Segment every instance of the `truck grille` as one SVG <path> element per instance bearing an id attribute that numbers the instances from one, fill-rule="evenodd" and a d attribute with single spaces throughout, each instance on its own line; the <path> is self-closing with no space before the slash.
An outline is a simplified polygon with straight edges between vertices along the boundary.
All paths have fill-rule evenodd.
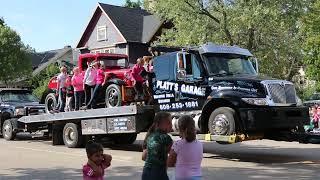
<path id="1" fill-rule="evenodd" d="M 39 107 L 27 107 L 27 110 L 28 114 L 26 115 L 36 115 L 43 114 L 45 112 L 44 109 L 45 108 Z"/>
<path id="2" fill-rule="evenodd" d="M 296 92 L 293 84 L 283 84 L 277 83 L 273 83 L 267 85 L 271 97 L 274 103 L 289 104 L 295 104 L 296 102 Z"/>

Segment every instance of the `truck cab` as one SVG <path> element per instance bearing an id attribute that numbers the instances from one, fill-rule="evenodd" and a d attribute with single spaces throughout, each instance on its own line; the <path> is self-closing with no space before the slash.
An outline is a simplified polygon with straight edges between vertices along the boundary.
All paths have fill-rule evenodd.
<path id="1" fill-rule="evenodd" d="M 304 124 L 309 122 L 308 112 L 307 108 L 302 106 L 292 82 L 266 77 L 258 74 L 251 61 L 255 62 L 255 68 L 257 65 L 252 54 L 246 49 L 234 46 L 228 46 L 216 45 L 212 43 L 208 43 L 199 47 L 191 48 L 158 56 L 154 60 L 154 66 L 155 78 L 153 81 L 153 96 L 155 104 L 155 108 L 160 111 L 169 111 L 173 113 L 173 124 L 174 130 L 178 130 L 177 122 L 177 118 L 184 114 L 189 114 L 193 116 L 195 121 L 198 132 L 205 133 L 210 133 L 216 135 L 224 135 L 243 134 L 247 136 L 251 134 L 261 134 L 263 138 L 269 138 L 267 134 L 273 134 L 280 131 L 291 131 L 303 126 Z"/>

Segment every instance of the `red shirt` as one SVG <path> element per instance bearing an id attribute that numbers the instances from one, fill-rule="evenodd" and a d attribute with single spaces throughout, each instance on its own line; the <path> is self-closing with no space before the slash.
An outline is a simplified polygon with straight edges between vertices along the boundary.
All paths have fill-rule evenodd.
<path id="1" fill-rule="evenodd" d="M 103 165 L 99 166 L 103 172 L 103 174 L 100 176 L 94 176 L 94 171 L 90 165 L 88 164 L 87 164 L 83 166 L 83 180 L 103 180 L 104 173 L 104 170 L 108 167 L 106 167 Z"/>
<path id="2" fill-rule="evenodd" d="M 139 74 L 144 70 L 144 67 L 140 65 L 136 65 L 138 64 L 134 65 L 134 66 L 132 70 L 131 75 L 133 79 L 134 80 L 138 82 L 142 82 L 140 83 L 144 82 L 144 78 Z"/>

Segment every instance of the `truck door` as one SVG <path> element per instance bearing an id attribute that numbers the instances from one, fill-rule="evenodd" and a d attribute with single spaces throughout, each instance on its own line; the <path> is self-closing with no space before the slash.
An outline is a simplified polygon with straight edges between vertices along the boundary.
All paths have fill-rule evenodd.
<path id="1" fill-rule="evenodd" d="M 154 83 L 154 102 L 158 106 L 160 110 L 173 111 L 182 111 L 197 110 L 201 109 L 203 103 L 205 99 L 206 86 L 205 87 L 201 65 L 201 60 L 199 60 L 195 54 L 184 52 L 176 52 L 178 53 L 171 54 L 155 59 L 154 69 L 156 75 L 156 79 Z"/>

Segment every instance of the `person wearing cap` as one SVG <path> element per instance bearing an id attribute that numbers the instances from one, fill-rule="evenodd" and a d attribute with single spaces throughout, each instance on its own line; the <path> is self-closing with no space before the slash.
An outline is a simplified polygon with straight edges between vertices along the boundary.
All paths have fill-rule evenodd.
<path id="1" fill-rule="evenodd" d="M 96 61 L 92 61 L 90 65 L 87 69 L 85 73 L 83 81 L 85 94 L 85 100 L 86 108 L 91 108 L 90 104 L 88 107 L 89 102 L 92 97 L 93 93 L 96 83 L 97 73 L 98 62 Z M 89 64 L 89 63 L 90 62 L 86 63 Z"/>

